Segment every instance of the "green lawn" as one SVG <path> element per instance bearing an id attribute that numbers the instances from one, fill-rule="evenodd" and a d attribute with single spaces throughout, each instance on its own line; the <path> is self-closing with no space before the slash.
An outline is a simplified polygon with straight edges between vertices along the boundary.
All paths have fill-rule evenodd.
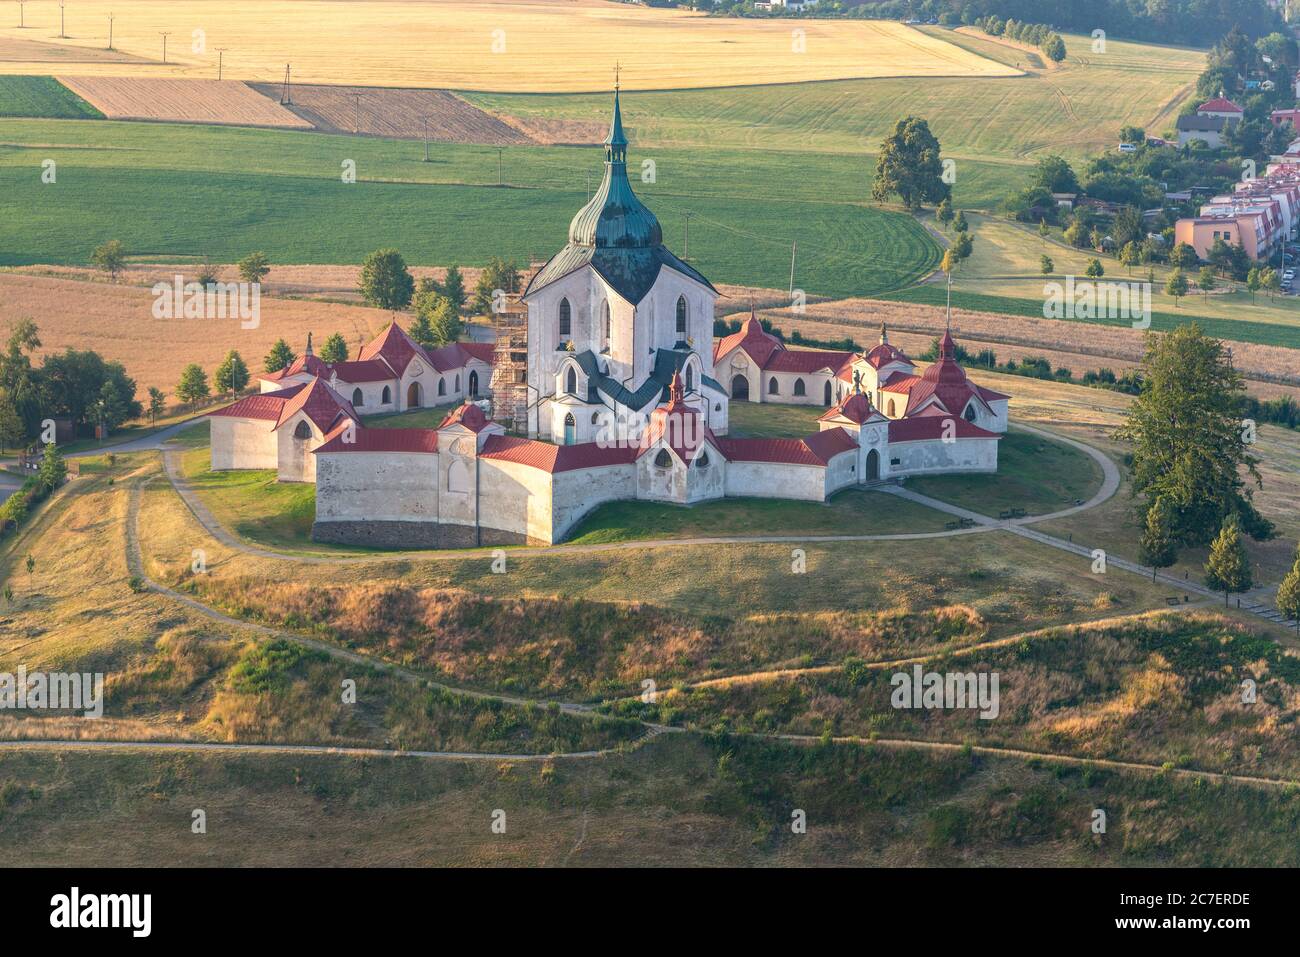
<path id="1" fill-rule="evenodd" d="M 206 444 L 192 446 L 181 456 L 181 472 L 219 522 L 239 536 L 255 543 L 274 548 L 328 548 L 311 542 L 310 534 L 315 514 L 315 486 L 311 484 L 278 482 L 275 470 L 210 471 L 210 450 Z"/>
<path id="2" fill-rule="evenodd" d="M 818 418 L 828 410 L 820 406 L 802 406 L 736 401 L 729 404 L 729 435 L 735 437 L 773 438 L 792 437 L 803 437 L 819 431 Z"/>
<path id="3" fill-rule="evenodd" d="M 611 502 L 596 508 L 577 528 L 568 543 L 589 544 L 646 539 L 728 536 L 879 534 L 943 531 L 947 515 L 882 492 L 851 488 L 838 493 L 825 503 L 755 498 L 726 498 L 685 507 L 645 501 Z"/>
<path id="4" fill-rule="evenodd" d="M 46 76 L 0 76 L 0 117 L 26 117 L 80 119 L 102 118 L 103 114 L 52 77 Z"/>
<path id="5" fill-rule="evenodd" d="M 926 495 L 991 516 L 1014 507 L 1024 508 L 1029 514 L 1044 514 L 1071 506 L 1078 499 L 1088 500 L 1103 482 L 1101 468 L 1091 457 L 1073 447 L 1013 429 L 999 442 L 999 466 L 997 474 L 936 476 L 907 479 L 908 488 Z"/>
<path id="6" fill-rule="evenodd" d="M 424 429 L 437 428 L 451 411 L 458 407 L 456 404 L 446 404 L 412 412 L 392 413 L 364 416 L 362 420 L 364 427 L 381 428 L 419 428 Z"/>

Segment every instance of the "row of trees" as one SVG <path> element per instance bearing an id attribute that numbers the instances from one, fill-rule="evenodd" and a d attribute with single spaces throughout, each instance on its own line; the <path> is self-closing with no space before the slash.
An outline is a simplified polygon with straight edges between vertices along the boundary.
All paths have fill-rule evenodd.
<path id="1" fill-rule="evenodd" d="M 1066 56 L 1066 48 L 1062 38 L 1046 24 L 1022 22 L 1010 17 L 1004 21 L 994 14 L 975 22 L 986 33 L 993 36 L 1004 36 L 1009 39 L 1036 46 L 1053 62 L 1062 62 Z"/>

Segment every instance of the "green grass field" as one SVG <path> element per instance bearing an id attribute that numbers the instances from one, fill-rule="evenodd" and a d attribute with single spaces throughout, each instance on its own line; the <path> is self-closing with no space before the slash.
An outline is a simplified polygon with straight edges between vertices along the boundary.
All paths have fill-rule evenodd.
<path id="1" fill-rule="evenodd" d="M 0 139 L 15 146 L 0 156 L 0 184 L 20 212 L 0 223 L 0 266 L 39 262 L 86 263 L 93 247 L 110 238 L 121 239 L 133 256 L 193 255 L 229 262 L 259 248 L 279 263 L 356 263 L 377 246 L 397 246 L 412 264 L 480 264 L 496 254 L 527 262 L 531 255 L 549 256 L 563 245 L 571 217 L 587 200 L 587 175 L 598 185 L 603 168 L 598 148 L 522 147 L 504 151 L 505 189 L 497 185 L 497 150 L 475 146 L 436 145 L 425 165 L 420 143 L 311 134 L 181 125 L 0 120 Z M 714 281 L 784 287 L 789 281 L 792 243 L 799 243 L 794 285 L 816 294 L 869 295 L 904 286 L 935 268 L 941 250 L 920 224 L 906 215 L 865 205 L 868 188 L 861 160 L 841 156 L 810 178 L 799 154 L 758 151 L 677 149 L 634 154 L 633 163 L 654 159 L 656 181 L 635 186 L 659 217 L 669 246 L 685 252 L 686 212 L 690 212 L 690 259 Z M 51 188 L 29 173 L 48 157 L 59 162 L 59 181 Z M 340 176 L 344 160 L 355 161 L 358 183 L 344 184 Z"/>
<path id="2" fill-rule="evenodd" d="M 854 158 L 864 183 L 872 176 L 875 149 L 900 117 L 911 115 L 925 116 L 948 156 L 957 160 L 956 204 L 986 209 L 1018 187 L 1036 155 L 1055 152 L 1075 161 L 1114 145 L 1119 128 L 1130 123 L 1156 132 L 1173 125 L 1179 106 L 1205 63 L 1203 51 L 1110 41 L 1105 54 L 1093 54 L 1089 37 L 1065 36 L 1069 57 L 1059 69 L 1004 79 L 885 79 L 632 94 L 625 97 L 624 116 L 636 149 L 694 146 L 716 149 L 793 150 L 809 154 L 820 175 L 832 153 Z M 512 114 L 599 121 L 608 114 L 607 95 L 537 96 L 469 93 L 466 98 L 483 108 Z M 941 28 L 924 28 L 946 40 L 1007 63 L 1027 65 L 1027 53 Z"/>
<path id="3" fill-rule="evenodd" d="M 102 118 L 103 114 L 52 77 L 42 76 L 10 76 L 0 75 L 0 117 L 29 117 L 79 119 Z"/>

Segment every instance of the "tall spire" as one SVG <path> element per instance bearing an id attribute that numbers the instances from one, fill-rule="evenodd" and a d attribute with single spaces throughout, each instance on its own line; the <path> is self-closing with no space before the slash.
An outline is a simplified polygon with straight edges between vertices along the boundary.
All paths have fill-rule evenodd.
<path id="1" fill-rule="evenodd" d="M 610 130 L 605 140 L 606 152 L 606 163 L 626 163 L 626 148 L 628 144 L 622 125 L 619 86 L 616 78 L 613 113 Z"/>
<path id="2" fill-rule="evenodd" d="M 312 343 L 312 334 L 309 330 L 307 337 L 305 352 L 305 356 L 310 356 L 313 354 Z"/>

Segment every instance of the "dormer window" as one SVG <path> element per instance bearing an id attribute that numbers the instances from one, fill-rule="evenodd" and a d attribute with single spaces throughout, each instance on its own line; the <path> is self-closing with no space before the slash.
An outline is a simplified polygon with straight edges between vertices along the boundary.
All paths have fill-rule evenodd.
<path id="1" fill-rule="evenodd" d="M 565 390 L 567 394 L 576 396 L 577 392 L 577 383 L 576 370 L 571 366 L 567 369 L 565 384 Z"/>
<path id="2" fill-rule="evenodd" d="M 694 390 L 694 379 L 693 368 L 688 365 L 686 369 L 685 380 L 685 389 L 688 393 Z"/>
<path id="3" fill-rule="evenodd" d="M 969 422 L 974 423 L 976 420 L 976 411 L 974 403 L 969 403 L 965 411 L 964 418 Z"/>
<path id="4" fill-rule="evenodd" d="M 295 429 L 293 434 L 295 439 L 304 440 L 312 438 L 312 431 L 306 420 L 300 420 Z"/>
<path id="5" fill-rule="evenodd" d="M 672 458 L 667 449 L 661 449 L 654 460 L 654 465 L 659 468 L 663 468 L 667 469 L 672 467 Z"/>

